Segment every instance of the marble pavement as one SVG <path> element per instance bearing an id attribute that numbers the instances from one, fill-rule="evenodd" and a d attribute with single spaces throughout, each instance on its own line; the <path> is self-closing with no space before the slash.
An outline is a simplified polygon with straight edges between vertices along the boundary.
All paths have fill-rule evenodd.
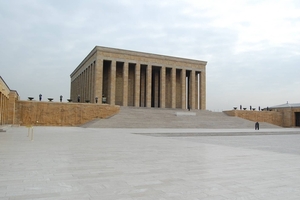
<path id="1" fill-rule="evenodd" d="M 7 132 L 0 132 L 0 200 L 43 199 L 47 200 L 84 199 L 125 200 L 180 200 L 184 199 L 193 200 L 199 199 L 208 200 L 231 199 L 249 200 L 260 199 L 300 200 L 300 129 L 268 129 L 255 132 L 251 129 L 139 129 L 107 129 L 68 127 L 34 127 L 34 141 L 29 140 L 26 127 L 3 127 Z"/>

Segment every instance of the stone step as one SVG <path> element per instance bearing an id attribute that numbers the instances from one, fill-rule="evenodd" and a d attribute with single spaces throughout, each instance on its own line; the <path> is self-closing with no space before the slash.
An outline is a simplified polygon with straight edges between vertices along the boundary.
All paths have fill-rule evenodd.
<path id="1" fill-rule="evenodd" d="M 82 127 L 99 128 L 254 128 L 254 122 L 240 118 L 236 117 L 231 117 L 221 112 L 215 112 L 199 110 L 193 110 L 189 111 L 180 109 L 171 109 L 149 108 L 121 107 L 119 113 L 115 115 L 108 119 L 97 119 L 82 125 Z M 260 123 L 260 128 L 274 128 L 279 127 L 274 125 L 266 123 Z"/>

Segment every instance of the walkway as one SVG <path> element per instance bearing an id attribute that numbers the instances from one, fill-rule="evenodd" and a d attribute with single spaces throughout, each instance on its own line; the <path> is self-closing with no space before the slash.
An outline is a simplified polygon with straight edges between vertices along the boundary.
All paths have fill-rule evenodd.
<path id="1" fill-rule="evenodd" d="M 252 129 L 107 129 L 68 127 L 34 127 L 34 142 L 27 137 L 27 129 L 23 127 L 9 127 L 6 132 L 0 132 L 0 200 L 18 200 L 35 199 L 52 200 L 87 199 L 120 200 L 151 200 L 155 199 L 168 200 L 196 199 L 207 200 L 232 199 L 248 199 L 296 200 L 300 199 L 300 181 L 299 177 L 300 167 L 300 129 L 265 129 L 256 132 Z M 236 136 L 222 136 L 222 134 L 229 135 L 236 132 Z M 209 132 L 218 136 L 207 136 Z"/>

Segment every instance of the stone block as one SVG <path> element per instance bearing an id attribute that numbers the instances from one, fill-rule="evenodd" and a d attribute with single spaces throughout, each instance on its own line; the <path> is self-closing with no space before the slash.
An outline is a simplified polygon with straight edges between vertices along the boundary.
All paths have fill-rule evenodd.
<path id="1" fill-rule="evenodd" d="M 196 116 L 196 113 L 194 112 L 176 112 L 175 115 L 178 116 Z"/>

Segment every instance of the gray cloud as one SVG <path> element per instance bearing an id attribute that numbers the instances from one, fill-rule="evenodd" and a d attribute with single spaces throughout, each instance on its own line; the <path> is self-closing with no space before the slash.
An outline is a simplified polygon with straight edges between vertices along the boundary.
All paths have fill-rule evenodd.
<path id="1" fill-rule="evenodd" d="M 97 45 L 120 48 L 208 61 L 207 70 L 207 108 L 213 110 L 230 109 L 238 104 L 269 106 L 284 103 L 287 99 L 291 102 L 299 102 L 300 94 L 295 90 L 300 86 L 298 69 L 300 49 L 298 41 L 300 30 L 296 28 L 300 21 L 296 14 L 290 15 L 280 21 L 280 25 L 285 25 L 284 30 L 269 37 L 262 31 L 272 31 L 273 24 L 260 32 L 256 29 L 258 21 L 249 21 L 246 13 L 239 17 L 238 8 L 234 8 L 236 15 L 228 16 L 226 4 L 220 7 L 216 4 L 206 5 L 206 1 L 196 1 L 197 5 L 187 1 L 134 1 L 130 0 L 108 1 L 72 1 L 72 3 L 65 1 L 39 1 L 35 0 L 19 1 L 12 0 L 0 2 L 0 22 L 3 28 L 0 33 L 1 54 L 0 65 L 0 74 L 12 89 L 17 89 L 22 99 L 42 93 L 46 96 L 58 98 L 61 93 L 66 99 L 69 95 L 70 83 L 69 75 L 89 52 Z M 267 3 L 258 1 L 254 4 L 249 5 L 252 10 Z M 291 14 L 300 7 L 295 0 Z M 251 4 L 243 1 L 240 6 Z M 240 9 L 247 11 L 247 6 Z"/>

